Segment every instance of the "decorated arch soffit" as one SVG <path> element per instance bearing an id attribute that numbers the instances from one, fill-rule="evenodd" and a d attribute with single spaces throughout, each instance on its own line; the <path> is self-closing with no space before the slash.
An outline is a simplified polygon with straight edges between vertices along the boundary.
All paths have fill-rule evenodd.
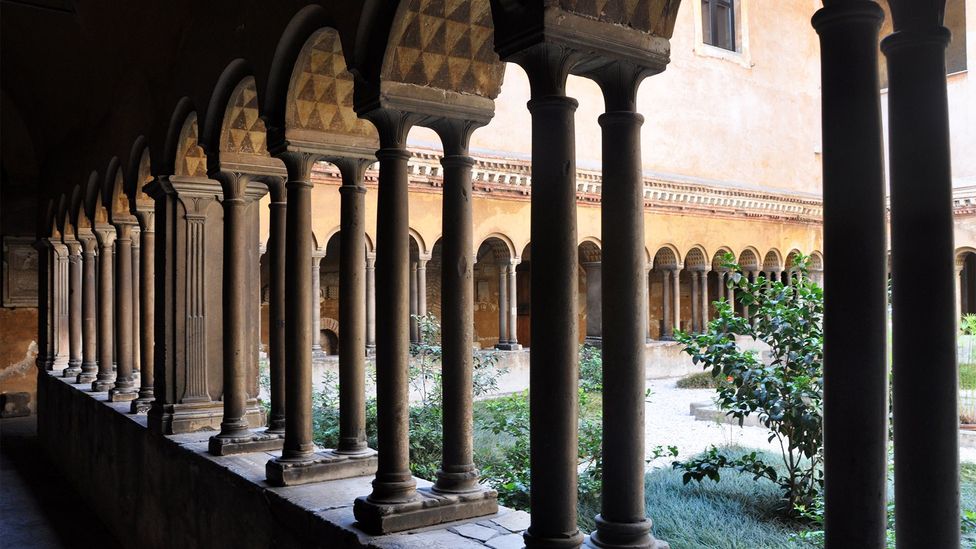
<path id="1" fill-rule="evenodd" d="M 708 269 L 707 255 L 701 247 L 696 246 L 690 249 L 686 254 L 684 264 L 686 269 L 699 271 L 703 271 Z"/>
<path id="2" fill-rule="evenodd" d="M 585 240 L 578 245 L 579 259 L 581 263 L 599 263 L 602 259 L 602 251 L 599 245 L 599 243 L 593 240 Z"/>
<path id="3" fill-rule="evenodd" d="M 765 271 L 781 271 L 783 267 L 783 264 L 778 251 L 774 249 L 768 251 L 764 258 L 762 268 Z"/>
<path id="4" fill-rule="evenodd" d="M 77 185 L 73 190 L 70 209 L 70 215 L 74 231 L 74 236 L 79 240 L 83 240 L 92 235 L 91 230 L 92 226 L 85 210 L 85 185 Z"/>
<path id="5" fill-rule="evenodd" d="M 112 179 L 107 187 L 108 193 L 106 197 L 108 201 L 107 208 L 110 222 L 114 224 L 123 223 L 135 223 L 136 219 L 132 213 L 129 198 L 125 191 L 124 173 L 120 165 L 116 162 L 115 169 L 108 173 L 112 175 Z"/>
<path id="6" fill-rule="evenodd" d="M 760 270 L 759 255 L 754 249 L 745 249 L 739 256 L 739 260 L 738 262 L 741 269 L 746 272 L 756 271 Z"/>
<path id="7" fill-rule="evenodd" d="M 726 247 L 722 247 L 712 256 L 712 269 L 716 271 L 722 271 L 724 272 L 730 270 L 725 266 L 726 262 L 726 255 L 732 254 L 734 259 L 734 255 L 731 249 Z"/>
<path id="8" fill-rule="evenodd" d="M 659 249 L 654 256 L 653 267 L 656 270 L 674 270 L 678 268 L 679 258 L 675 250 L 666 246 Z"/>
<path id="9" fill-rule="evenodd" d="M 246 76 L 234 89 L 224 111 L 219 139 L 219 152 L 221 169 L 253 174 L 285 175 L 285 170 L 281 162 L 271 157 L 266 147 L 267 133 L 264 121 L 260 118 L 258 96 L 253 76 Z"/>
<path id="10" fill-rule="evenodd" d="M 133 215 L 139 212 L 151 212 L 154 208 L 154 201 L 145 191 L 145 186 L 153 180 L 151 169 L 151 159 L 149 148 L 145 146 L 144 139 L 140 138 L 133 147 L 126 179 L 126 194 L 129 201 L 130 211 Z"/>
<path id="11" fill-rule="evenodd" d="M 205 153 L 199 142 L 199 128 L 196 112 L 190 112 L 183 124 L 179 138 L 174 167 L 174 175 L 183 178 L 207 179 L 207 163 Z"/>
<path id="12" fill-rule="evenodd" d="M 347 69 L 339 34 L 332 28 L 324 28 L 317 31 L 306 41 L 293 70 L 286 101 L 285 118 L 285 138 L 289 149 L 316 153 L 329 157 L 348 156 L 375 158 L 374 153 L 379 147 L 378 136 L 370 123 L 358 117 L 353 107 L 354 78 Z M 245 122 L 249 115 L 242 110 Z M 247 100 L 242 91 L 241 101 Z"/>
<path id="13" fill-rule="evenodd" d="M 610 24 L 618 25 L 659 36 L 670 38 L 673 32 L 677 11 L 681 0 L 559 0 L 558 5 L 565 11 L 587 18 Z"/>
<path id="14" fill-rule="evenodd" d="M 100 174 L 93 172 L 87 184 L 85 196 L 85 209 L 88 217 L 92 224 L 92 228 L 105 228 L 110 226 L 109 215 L 102 198 L 104 182 Z"/>
<path id="15" fill-rule="evenodd" d="M 494 114 L 494 99 L 500 91 L 505 68 L 494 51 L 493 28 L 489 0 L 402 0 L 390 31 L 380 77 L 379 96 L 359 106 L 362 113 L 377 107 L 396 109 L 437 118 L 449 118 L 487 122 Z"/>

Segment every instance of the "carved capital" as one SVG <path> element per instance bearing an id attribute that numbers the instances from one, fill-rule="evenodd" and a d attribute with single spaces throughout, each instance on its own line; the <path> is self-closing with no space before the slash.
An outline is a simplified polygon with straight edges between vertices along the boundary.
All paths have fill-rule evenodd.
<path id="1" fill-rule="evenodd" d="M 285 164 L 287 170 L 289 183 L 298 182 L 310 182 L 312 168 L 316 161 L 320 160 L 321 156 L 315 153 L 300 151 L 293 151 L 283 150 L 275 155 Z"/>
<path id="2" fill-rule="evenodd" d="M 428 124 L 438 135 L 442 142 L 445 156 L 466 156 L 469 151 L 469 144 L 470 138 L 475 130 L 485 125 L 483 121 L 463 120 L 451 118 L 439 118 Z"/>
<path id="3" fill-rule="evenodd" d="M 510 60 L 521 66 L 526 72 L 530 82 L 531 95 L 533 98 L 549 96 L 564 96 L 566 81 L 570 73 L 577 65 L 583 61 L 583 56 L 578 52 L 566 46 L 545 42 L 541 42 L 513 55 Z"/>
<path id="4" fill-rule="evenodd" d="M 423 120 L 423 116 L 398 110 L 386 108 L 378 108 L 360 115 L 373 123 L 379 135 L 381 149 L 393 148 L 400 149 L 405 148 L 407 135 L 412 127 Z"/>
<path id="5" fill-rule="evenodd" d="M 93 231 L 100 247 L 104 249 L 111 249 L 114 244 L 117 234 L 115 229 L 113 226 L 105 224 L 99 224 L 94 227 Z"/>

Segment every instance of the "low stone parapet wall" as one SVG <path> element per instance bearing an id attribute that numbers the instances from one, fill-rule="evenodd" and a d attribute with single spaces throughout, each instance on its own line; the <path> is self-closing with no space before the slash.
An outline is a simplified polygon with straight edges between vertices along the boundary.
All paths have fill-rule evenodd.
<path id="1" fill-rule="evenodd" d="M 129 415 L 129 403 L 106 403 L 107 394 L 89 392 L 90 385 L 76 385 L 42 371 L 38 375 L 38 433 L 42 444 L 53 460 L 123 546 L 141 548 L 197 548 L 232 547 L 236 549 L 369 547 L 390 549 L 416 547 L 484 548 L 487 540 L 504 537 L 511 543 L 528 525 L 527 514 L 501 508 L 498 514 L 423 530 L 382 536 L 368 536 L 356 528 L 352 505 L 356 497 L 370 493 L 371 476 L 280 488 L 272 487 L 265 482 L 265 462 L 278 453 L 264 452 L 218 457 L 207 454 L 207 443 L 213 431 L 164 436 L 148 430 L 145 415 Z M 465 535 L 475 529 L 485 541 Z M 431 486 L 429 482 L 417 478 L 418 487 Z"/>

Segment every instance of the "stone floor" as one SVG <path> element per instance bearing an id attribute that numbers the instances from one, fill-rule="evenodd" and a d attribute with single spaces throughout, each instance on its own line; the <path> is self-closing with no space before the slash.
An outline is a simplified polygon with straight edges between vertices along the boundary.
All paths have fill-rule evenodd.
<path id="1" fill-rule="evenodd" d="M 119 544 L 42 453 L 38 445 L 36 435 L 36 416 L 0 420 L 0 546 L 9 548 L 56 549 L 87 549 L 93 547 L 104 549 L 122 548 Z"/>

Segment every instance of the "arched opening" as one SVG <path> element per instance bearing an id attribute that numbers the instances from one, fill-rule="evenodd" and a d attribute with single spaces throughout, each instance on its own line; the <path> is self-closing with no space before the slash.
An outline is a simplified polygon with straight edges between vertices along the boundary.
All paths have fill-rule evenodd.
<path id="1" fill-rule="evenodd" d="M 476 262 L 474 266 L 474 330 L 476 342 L 483 348 L 494 347 L 501 350 L 513 350 L 513 344 L 518 346 L 517 321 L 512 313 L 512 296 L 517 293 L 518 275 L 516 263 L 509 245 L 499 237 L 489 237 L 482 242 L 476 251 Z M 513 280 L 515 284 L 515 292 L 511 291 Z"/>
<path id="2" fill-rule="evenodd" d="M 578 245 L 579 277 L 579 327 L 580 341 L 598 347 L 602 345 L 602 252 L 598 244 L 591 240 L 586 240 Z"/>
<path id="3" fill-rule="evenodd" d="M 957 285 L 957 291 L 958 313 L 960 318 L 968 314 L 976 314 L 976 250 L 967 248 L 957 252 L 956 259 L 956 267 L 958 280 Z"/>
<path id="4" fill-rule="evenodd" d="M 524 247 L 520 256 L 520 261 L 516 268 L 517 327 L 516 332 L 518 340 L 524 347 L 531 347 L 531 242 Z"/>
<path id="5" fill-rule="evenodd" d="M 666 246 L 657 250 L 652 263 L 652 270 L 649 277 L 648 296 L 649 301 L 648 312 L 651 339 L 668 340 L 673 338 L 675 322 L 673 312 L 675 303 L 674 290 L 681 283 L 675 284 L 675 277 L 679 276 L 679 270 L 678 255 L 674 248 Z M 680 296 L 677 302 L 680 304 Z"/>

